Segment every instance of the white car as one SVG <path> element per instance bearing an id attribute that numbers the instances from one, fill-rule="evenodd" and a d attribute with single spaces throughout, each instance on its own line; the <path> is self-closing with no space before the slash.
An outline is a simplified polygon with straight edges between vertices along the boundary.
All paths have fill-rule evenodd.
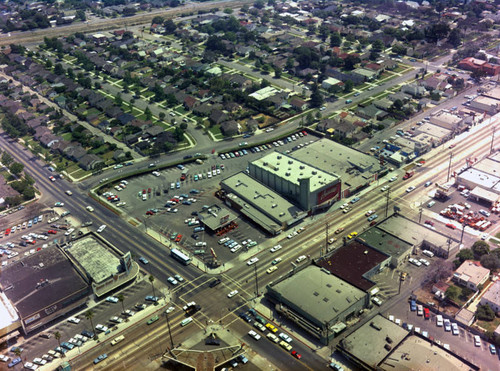
<path id="1" fill-rule="evenodd" d="M 428 266 L 430 265 L 430 262 L 427 260 L 423 258 L 419 259 L 419 260 L 423 265 Z"/>
<path id="2" fill-rule="evenodd" d="M 10 361 L 10 357 L 6 356 L 7 355 L 0 354 L 0 361 L 4 362 L 8 362 Z"/>
<path id="3" fill-rule="evenodd" d="M 389 186 L 387 185 L 381 188 L 382 193 L 383 192 L 389 189 Z"/>
<path id="4" fill-rule="evenodd" d="M 251 330 L 248 332 L 248 336 L 249 335 L 256 340 L 259 340 L 261 337 L 261 335 L 257 334 L 255 331 Z"/>
<path id="5" fill-rule="evenodd" d="M 86 208 L 89 212 L 93 212 L 94 210 L 94 208 L 90 206 L 86 206 Z"/>
<path id="6" fill-rule="evenodd" d="M 229 298 L 231 298 L 238 294 L 238 290 L 234 290 L 230 292 L 227 296 Z"/>
<path id="7" fill-rule="evenodd" d="M 68 317 L 68 322 L 76 324 L 78 324 L 80 321 L 81 320 L 75 317 L 70 317 L 69 319 Z"/>
<path id="8" fill-rule="evenodd" d="M 114 316 L 110 318 L 110 322 L 118 323 L 122 323 L 123 321 L 123 319 L 119 317 L 115 316 Z"/>
<path id="9" fill-rule="evenodd" d="M 251 258 L 251 259 L 247 261 L 247 265 L 250 266 L 254 264 L 260 260 L 256 257 L 255 257 Z"/>
<path id="10" fill-rule="evenodd" d="M 108 296 L 106 299 L 107 302 L 116 303 L 120 300 L 116 297 L 112 296 Z"/>
<path id="11" fill-rule="evenodd" d="M 165 312 L 167 314 L 168 314 L 174 311 L 175 309 L 175 307 L 170 307 L 166 309 Z"/>
<path id="12" fill-rule="evenodd" d="M 415 186 L 411 186 L 407 188 L 406 191 L 408 193 L 413 192 L 411 191 L 415 190 L 416 187 Z"/>
<path id="13" fill-rule="evenodd" d="M 390 178 L 389 181 L 389 182 L 393 182 L 397 180 L 397 176 L 394 176 Z"/>
<path id="14" fill-rule="evenodd" d="M 234 253 L 238 251 L 241 247 L 242 246 L 238 244 L 229 250 L 233 253 Z"/>
<path id="15" fill-rule="evenodd" d="M 301 256 L 300 256 L 296 259 L 296 263 L 300 263 L 308 258 L 304 255 L 303 255 Z"/>
<path id="16" fill-rule="evenodd" d="M 445 331 L 450 332 L 451 330 L 451 324 L 449 319 L 444 319 L 444 327 Z"/>
<path id="17" fill-rule="evenodd" d="M 457 323 L 451 323 L 452 333 L 453 335 L 458 336 L 459 334 L 459 329 Z"/>
<path id="18" fill-rule="evenodd" d="M 291 343 L 292 342 L 292 338 L 288 335 L 282 332 L 278 335 L 282 340 L 283 340 L 287 342 L 287 343 Z"/>
<path id="19" fill-rule="evenodd" d="M 106 227 L 106 225 L 102 224 L 104 225 L 102 225 L 97 229 L 97 233 L 101 233 Z"/>
<path id="20" fill-rule="evenodd" d="M 108 329 L 109 328 L 101 324 L 97 324 L 95 328 L 97 328 L 95 329 L 101 332 L 106 332 Z"/>
<path id="21" fill-rule="evenodd" d="M 410 258 L 409 261 L 411 263 L 418 267 L 419 267 L 423 264 L 418 260 L 413 258 Z"/>
<path id="22" fill-rule="evenodd" d="M 172 277 L 168 277 L 167 281 L 171 283 L 173 285 L 177 285 L 178 283 L 178 282 L 175 278 L 171 276 Z"/>
<path id="23" fill-rule="evenodd" d="M 382 300 L 377 297 L 372 297 L 371 301 L 378 306 L 381 306 L 382 304 Z"/>
<path id="24" fill-rule="evenodd" d="M 277 245 L 276 245 L 270 249 L 271 254 L 272 253 L 277 251 L 281 249 L 283 247 L 279 244 Z"/>
<path id="25" fill-rule="evenodd" d="M 25 368 L 31 370 L 37 370 L 38 368 L 38 366 L 30 362 L 26 362 L 24 365 Z"/>

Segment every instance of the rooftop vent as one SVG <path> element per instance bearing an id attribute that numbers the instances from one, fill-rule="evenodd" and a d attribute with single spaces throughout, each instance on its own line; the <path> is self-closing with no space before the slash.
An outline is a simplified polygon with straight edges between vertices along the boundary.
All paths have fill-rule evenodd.
<path id="1" fill-rule="evenodd" d="M 313 170 L 312 173 L 314 175 L 318 174 L 317 173 L 317 171 Z"/>
<path id="2" fill-rule="evenodd" d="M 291 175 L 288 171 L 287 173 L 286 171 L 285 176 L 290 176 Z"/>
<path id="3" fill-rule="evenodd" d="M 366 256 L 368 254 L 368 250 L 365 250 L 364 253 Z"/>
<path id="4" fill-rule="evenodd" d="M 294 161 L 290 160 L 289 159 L 288 164 L 293 164 L 293 162 Z"/>
<path id="5" fill-rule="evenodd" d="M 319 296 L 319 293 L 317 292 L 313 292 L 314 297 L 315 296 Z"/>
<path id="6" fill-rule="evenodd" d="M 340 289 L 336 289 L 336 292 L 340 294 L 341 292 L 341 290 Z"/>
<path id="7" fill-rule="evenodd" d="M 304 165 L 300 165 L 299 168 L 301 169 L 305 169 L 305 166 Z"/>
<path id="8" fill-rule="evenodd" d="M 277 204 L 272 204 L 272 208 L 278 207 L 277 206 Z"/>
<path id="9" fill-rule="evenodd" d="M 282 212 L 278 215 L 281 217 L 285 215 L 285 214 L 286 213 Z"/>
<path id="10" fill-rule="evenodd" d="M 326 298 L 323 298 L 324 303 L 325 302 L 328 302 L 329 300 L 329 299 L 325 297 Z"/>
<path id="11" fill-rule="evenodd" d="M 378 331 L 381 331 L 381 327 L 376 324 L 373 322 L 371 322 L 370 325 L 372 327 Z"/>
<path id="12" fill-rule="evenodd" d="M 282 157 L 283 156 L 279 155 L 278 154 L 277 159 L 281 159 Z"/>

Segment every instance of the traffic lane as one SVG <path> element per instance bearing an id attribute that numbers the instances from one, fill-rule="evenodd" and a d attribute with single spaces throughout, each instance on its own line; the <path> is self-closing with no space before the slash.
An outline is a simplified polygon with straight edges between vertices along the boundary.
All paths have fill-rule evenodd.
<path id="1" fill-rule="evenodd" d="M 302 357 L 300 360 L 296 359 L 290 352 L 284 349 L 279 345 L 266 338 L 269 331 L 262 332 L 245 322 L 239 319 L 231 324 L 231 328 L 240 338 L 244 342 L 254 351 L 268 360 L 280 370 L 316 370 L 324 368 L 325 362 L 320 362 L 319 365 L 317 360 L 309 358 L 309 354 L 305 355 L 308 349 L 303 349 L 296 344 L 297 340 L 293 340 L 291 344 L 293 350 L 297 349 Z M 253 330 L 262 337 L 258 341 L 248 335 L 249 330 Z"/>

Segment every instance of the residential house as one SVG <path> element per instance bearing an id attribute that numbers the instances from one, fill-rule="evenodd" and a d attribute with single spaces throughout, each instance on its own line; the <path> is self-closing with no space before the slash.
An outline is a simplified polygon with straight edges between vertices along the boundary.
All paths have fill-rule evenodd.
<path id="1" fill-rule="evenodd" d="M 297 97 L 293 97 L 290 101 L 290 104 L 294 110 L 300 111 L 304 111 L 308 107 L 308 103 L 301 99 Z"/>
<path id="2" fill-rule="evenodd" d="M 226 136 L 232 136 L 238 133 L 239 131 L 239 125 L 236 121 L 232 120 L 227 120 L 229 121 L 225 121 L 220 124 L 220 129 L 223 135 Z"/>
<path id="3" fill-rule="evenodd" d="M 414 97 L 415 98 L 420 98 L 424 95 L 426 94 L 426 89 L 422 86 L 420 86 L 414 83 L 410 83 L 412 84 L 407 84 L 402 87 L 401 91 L 410 95 Z"/>
<path id="4" fill-rule="evenodd" d="M 465 286 L 471 289 L 471 290 L 478 291 L 478 287 L 484 284 L 488 279 L 490 274 L 490 270 L 481 266 L 479 262 L 470 260 L 466 260 L 455 272 L 452 278 L 453 281 L 460 285 Z"/>
<path id="5" fill-rule="evenodd" d="M 158 125 L 152 125 L 144 130 L 143 133 L 142 137 L 143 139 L 151 137 L 153 138 L 158 136 L 158 135 L 164 131 L 164 128 Z"/>
<path id="6" fill-rule="evenodd" d="M 99 166 L 104 164 L 104 162 L 101 158 L 94 154 L 86 154 L 78 160 L 78 165 L 84 169 L 85 170 L 92 170 Z"/>
<path id="7" fill-rule="evenodd" d="M 120 162 L 126 159 L 127 156 L 126 155 L 124 151 L 118 149 L 113 152 L 113 160 L 117 162 Z"/>
<path id="8" fill-rule="evenodd" d="M 379 120 L 383 120 L 385 118 L 389 115 L 386 111 L 379 109 L 375 104 L 371 104 L 365 107 L 360 107 L 356 110 L 356 114 L 361 117 L 365 119 Z"/>
<path id="9" fill-rule="evenodd" d="M 67 147 L 64 151 L 65 156 L 74 161 L 78 161 L 84 156 L 87 154 L 86 150 L 79 144 L 77 143 Z"/>
<path id="10" fill-rule="evenodd" d="M 122 113 L 122 114 L 116 117 L 116 118 L 119 122 L 121 125 L 125 125 L 132 121 L 133 120 L 137 119 L 136 118 L 134 115 L 127 113 Z"/>
<path id="11" fill-rule="evenodd" d="M 193 110 L 193 108 L 201 104 L 201 102 L 192 96 L 188 95 L 190 96 L 186 96 L 184 99 L 183 105 L 185 109 L 189 110 Z"/>
<path id="12" fill-rule="evenodd" d="M 498 280 L 490 286 L 481 298 L 480 303 L 482 305 L 487 305 L 496 313 L 500 313 L 500 280 Z"/>
<path id="13" fill-rule="evenodd" d="M 220 124 L 225 121 L 229 120 L 229 116 L 226 113 L 219 109 L 214 109 L 210 115 L 209 119 L 212 123 L 216 124 Z"/>

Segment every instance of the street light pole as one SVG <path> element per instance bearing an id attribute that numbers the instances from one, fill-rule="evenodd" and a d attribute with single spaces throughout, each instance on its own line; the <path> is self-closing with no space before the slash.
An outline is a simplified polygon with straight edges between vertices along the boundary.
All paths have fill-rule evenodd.
<path id="1" fill-rule="evenodd" d="M 175 348 L 174 347 L 173 339 L 172 337 L 170 325 L 169 316 L 166 310 L 165 314 L 166 314 L 167 323 L 169 334 L 170 339 L 171 343 L 171 349 Z"/>

